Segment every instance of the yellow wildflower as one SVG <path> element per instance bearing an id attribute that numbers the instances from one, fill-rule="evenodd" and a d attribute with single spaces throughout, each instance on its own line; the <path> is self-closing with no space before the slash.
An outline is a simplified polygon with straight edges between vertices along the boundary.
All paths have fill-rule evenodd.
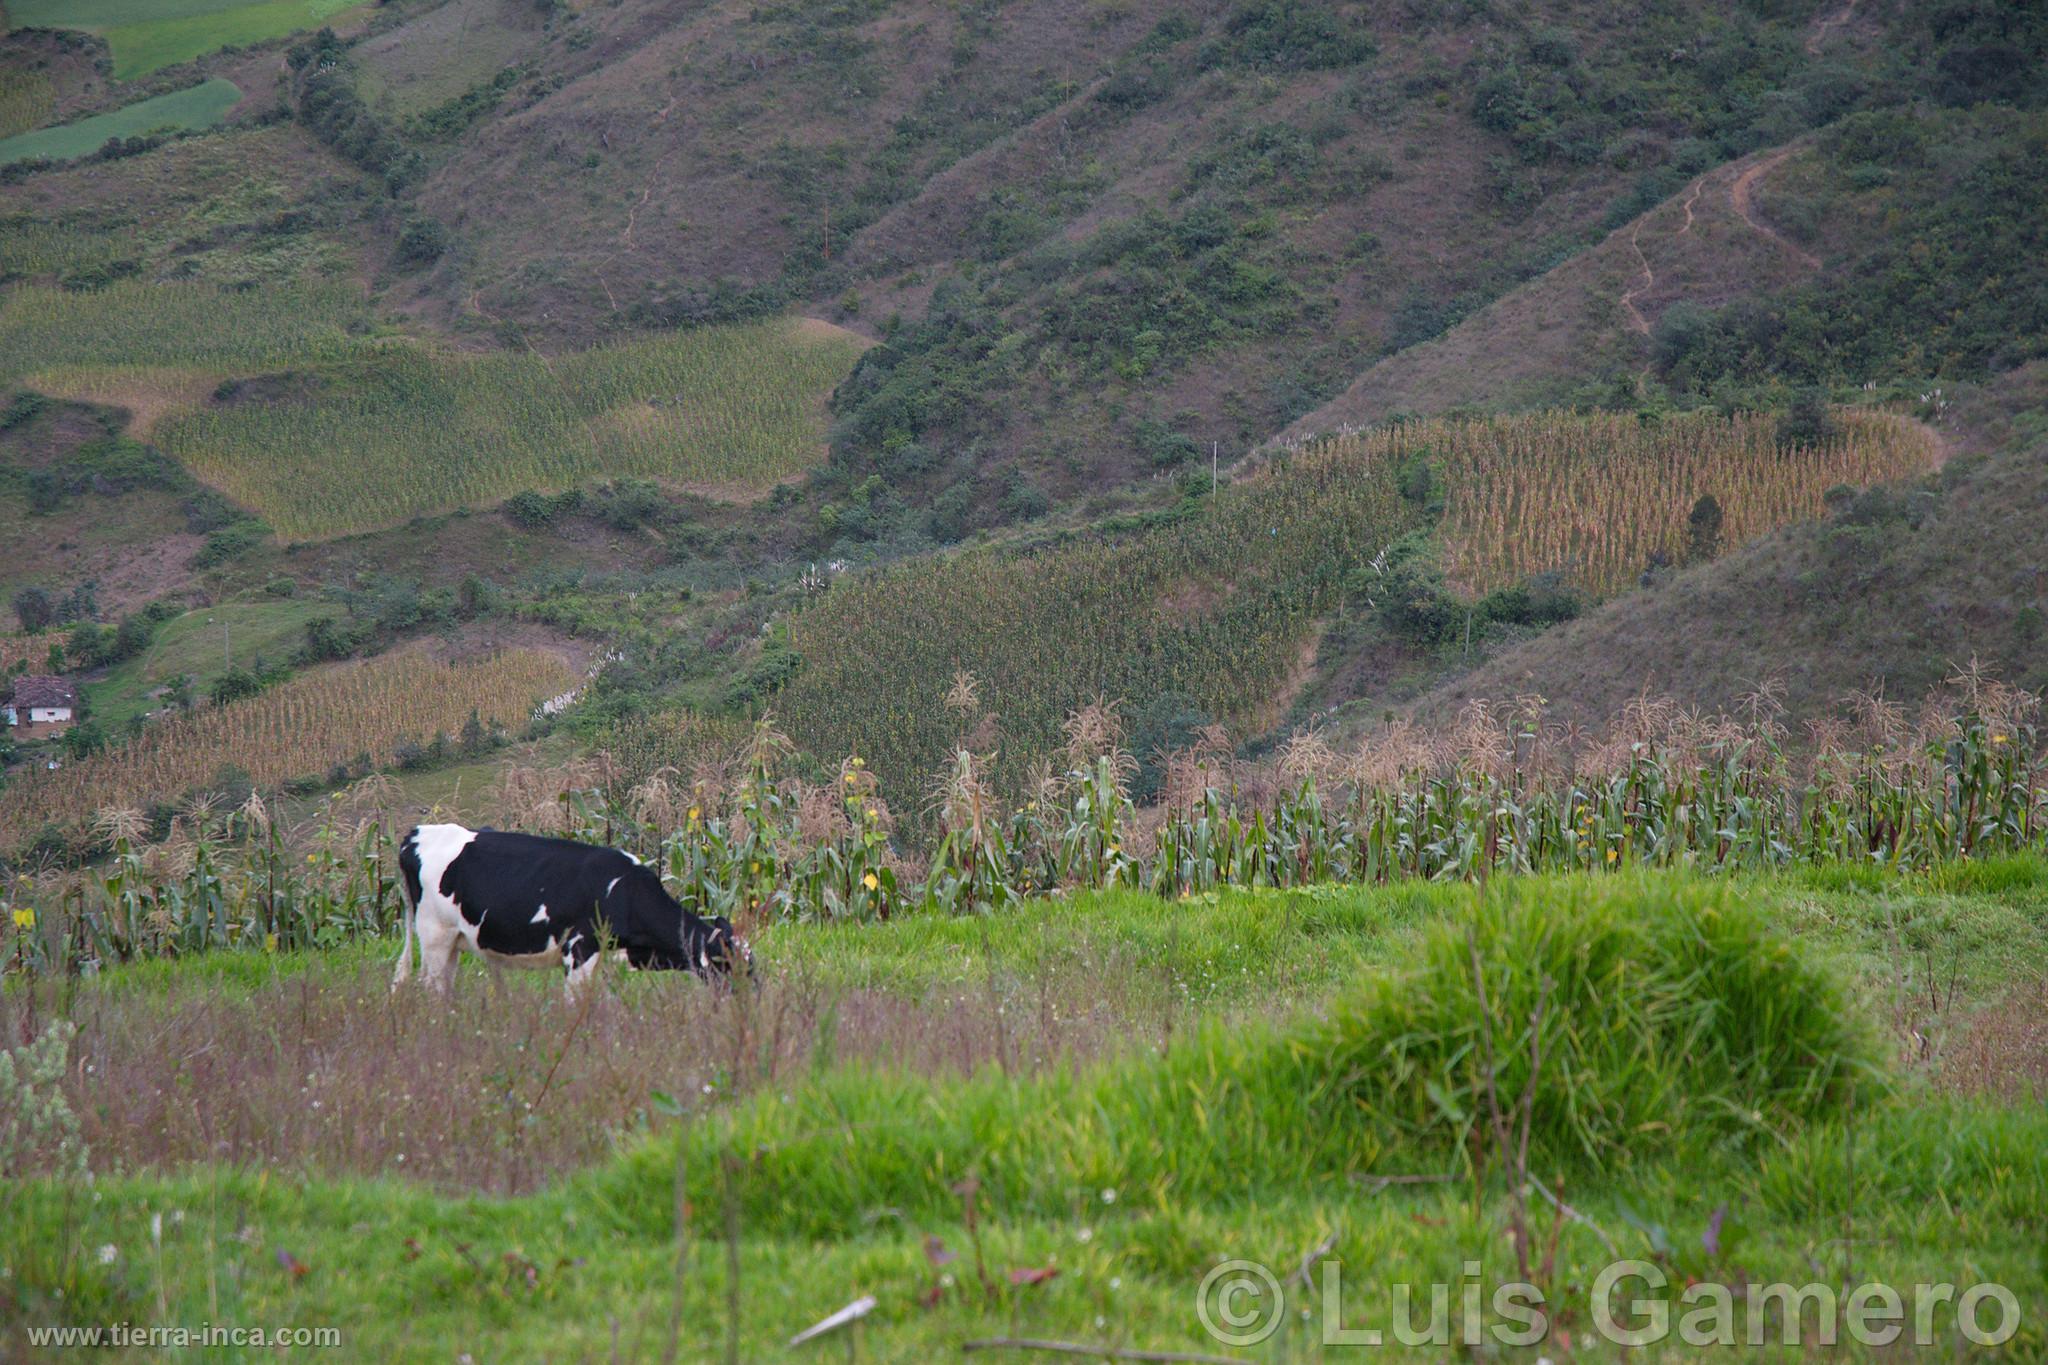
<path id="1" fill-rule="evenodd" d="M 2002 734 L 1994 734 L 1991 738 L 1993 745 L 2005 745 L 2008 741 L 2008 736 Z"/>
<path id="2" fill-rule="evenodd" d="M 1606 851 L 1606 858 L 1607 862 L 1612 863 L 1618 861 L 1619 855 L 1617 851 L 1611 848 Z"/>
<path id="3" fill-rule="evenodd" d="M 871 820 L 878 818 L 878 810 L 874 807 L 868 807 L 866 810 L 866 817 Z"/>
<path id="4" fill-rule="evenodd" d="M 688 811 L 688 820 L 693 823 L 698 822 L 700 818 L 700 809 L 696 806 L 691 806 Z"/>
<path id="5" fill-rule="evenodd" d="M 36 920 L 35 911 L 31 908 L 23 907 L 14 910 L 12 916 L 15 927 L 22 930 L 28 930 L 34 927 Z"/>
<path id="6" fill-rule="evenodd" d="M 844 781 L 849 785 L 856 783 L 856 774 L 852 771 L 847 771 L 844 776 Z"/>

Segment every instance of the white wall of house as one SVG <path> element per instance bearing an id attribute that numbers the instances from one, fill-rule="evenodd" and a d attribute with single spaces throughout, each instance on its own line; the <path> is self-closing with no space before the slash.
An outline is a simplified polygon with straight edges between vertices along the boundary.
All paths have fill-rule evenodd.
<path id="1" fill-rule="evenodd" d="M 72 718 L 72 709 L 68 707 L 31 707 L 29 718 L 30 724 L 59 723 L 68 723 Z"/>

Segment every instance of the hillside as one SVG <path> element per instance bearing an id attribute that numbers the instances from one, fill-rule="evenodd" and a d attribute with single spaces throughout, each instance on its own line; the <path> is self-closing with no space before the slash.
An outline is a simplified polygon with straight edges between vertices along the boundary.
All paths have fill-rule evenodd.
<path id="1" fill-rule="evenodd" d="M 716 317 L 797 302 L 886 338 L 842 401 L 841 460 L 857 474 L 876 471 L 919 506 L 965 482 L 971 522 L 1014 518 L 1019 477 L 1057 498 L 1220 442 L 1236 453 L 1313 407 L 1374 358 L 1423 340 L 1726 160 L 1836 115 L 1894 76 L 1894 51 L 1856 28 L 1808 49 L 1804 15 L 1729 18 L 1713 7 L 1675 6 L 1624 26 L 1597 6 L 1559 7 L 1538 24 L 1497 9 L 1265 3 L 1091 6 L 1045 0 L 954 8 L 916 4 L 708 5 L 676 20 L 659 6 L 630 3 L 582 12 L 445 153 L 423 181 L 419 203 L 465 243 L 426 286 L 420 303 L 454 320 L 475 312 L 577 337 L 658 319 Z M 535 177 L 566 182 L 542 215 L 512 188 Z M 1664 112 L 1647 128 L 1620 112 L 1647 102 Z M 395 52 L 411 40 L 402 27 L 379 41 Z"/>
<path id="2" fill-rule="evenodd" d="M 1981 446 L 1948 412 L 1961 388 L 1992 394 L 2044 350 L 2048 143 L 2030 70 L 2048 26 L 1992 5 L 1660 6 L 1622 22 L 1608 8 L 1226 0 L 1194 6 L 1049 0 L 557 5 L 441 0 L 306 9 L 192 0 L 175 17 L 103 0 L 0 36 L 6 131 L 70 160 L 20 159 L 0 170 L 0 378 L 13 387 L 0 440 L 0 504 L 27 528 L 0 574 L 28 641 L 12 657 L 79 673 L 88 702 L 123 727 L 193 668 L 142 676 L 153 634 L 216 604 L 249 614 L 268 688 L 302 672 L 478 628 L 550 631 L 612 661 L 560 728 L 582 749 L 654 728 L 726 735 L 772 709 L 820 762 L 854 747 L 874 756 L 898 806 L 915 806 L 956 739 L 984 734 L 1008 783 L 1056 744 L 1066 710 L 1097 695 L 1124 699 L 1140 759 L 1214 721 L 1256 750 L 1326 712 L 1381 719 L 1473 668 L 1579 649 L 1593 717 L 1656 656 L 1601 633 L 1683 585 L 1737 572 L 1746 542 L 1814 517 L 1862 518 L 1873 565 L 1914 525 L 1835 486 L 1968 473 Z M 1835 668 L 1924 685 L 1944 644 L 1874 603 Z M 1348 491 L 1287 509 L 1282 449 L 1345 428 Z M 1714 602 L 1745 665 L 1809 647 L 1733 588 Z M 1498 425 L 1386 425 L 1426 415 L 1510 414 Z M 2007 551 L 2030 561 L 2039 533 L 2012 521 Z M 1729 690 L 1703 663 L 1688 672 L 1703 698 Z M 1959 593 L 1995 568 L 1951 562 Z M 969 674 L 974 707 L 946 705 Z"/>
<path id="3" fill-rule="evenodd" d="M 1794 724 L 1841 712 L 1850 695 L 1874 690 L 1905 706 L 1966 667 L 2035 690 L 2048 685 L 2048 551 L 2042 509 L 2048 506 L 2048 366 L 2035 363 L 1959 400 L 1952 416 L 1956 445 L 1975 453 L 1955 456 L 1936 475 L 1844 499 L 1822 523 L 1783 530 L 1712 565 L 1688 570 L 1503 653 L 1420 702 L 1421 715 L 1445 719 L 1473 696 L 1501 701 L 1530 692 L 1549 698 L 1560 717 L 1589 725 L 1613 716 L 1629 697 L 1646 689 L 1707 710 L 1731 709 L 1762 684 L 1771 684 Z"/>

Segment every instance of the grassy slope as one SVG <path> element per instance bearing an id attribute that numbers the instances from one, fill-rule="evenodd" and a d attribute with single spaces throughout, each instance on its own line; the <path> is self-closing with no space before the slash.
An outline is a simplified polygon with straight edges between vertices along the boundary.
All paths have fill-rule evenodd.
<path id="1" fill-rule="evenodd" d="M 1382 421 L 1396 414 L 1434 414 L 1454 409 L 1509 410 L 1568 400 L 1616 378 L 1644 371 L 1651 352 L 1650 332 L 1667 309 L 1680 301 L 1713 308 L 1745 294 L 1793 283 L 1817 269 L 1789 246 L 1758 231 L 1738 211 L 1732 187 L 1754 172 L 1750 192 L 1761 199 L 1772 176 L 1788 176 L 1803 153 L 1795 146 L 1753 154 L 1701 175 L 1669 198 L 1609 234 L 1596 246 L 1510 292 L 1443 335 L 1372 364 L 1330 401 L 1292 422 L 1283 438 Z"/>
<path id="2" fill-rule="evenodd" d="M 0 164 L 40 157 L 62 160 L 87 155 L 111 139 L 132 137 L 164 129 L 190 130 L 209 127 L 219 122 L 243 95 L 233 82 L 217 77 L 181 91 L 141 100 L 116 110 L 72 123 L 22 134 L 0 141 Z"/>
<path id="3" fill-rule="evenodd" d="M 863 323 L 923 314 L 937 283 L 979 267 L 990 336 L 1013 341 L 995 367 L 949 352 L 963 387 L 1004 388 L 1007 402 L 930 421 L 933 443 L 1028 455 L 1038 476 L 1066 489 L 1131 469 L 1135 418 L 1150 416 L 1234 448 L 1265 437 L 1413 326 L 1401 316 L 1480 302 L 1594 235 L 1616 200 L 1665 175 L 1678 147 L 1709 162 L 1762 139 L 1713 108 L 1727 94 L 1753 114 L 1807 74 L 1799 24 L 1674 13 L 1647 27 L 1616 25 L 1599 6 L 1555 8 L 1544 19 L 1568 37 L 1572 83 L 1633 87 L 1673 111 L 1672 125 L 1600 156 L 1521 155 L 1475 119 L 1471 87 L 1512 64 L 1532 71 L 1533 28 L 1500 12 L 1468 22 L 1451 12 L 1394 18 L 1352 4 L 1306 7 L 1279 60 L 1258 56 L 1257 39 L 1280 7 L 1223 4 L 1092 7 L 1037 0 L 979 15 L 916 2 L 868 7 L 710 5 L 678 23 L 637 2 L 585 12 L 575 30 L 596 35 L 585 50 L 553 48 L 544 69 L 567 84 L 515 103 L 463 141 L 429 181 L 422 201 L 475 245 L 484 305 L 533 325 L 589 326 L 637 304 L 679 301 L 725 277 L 745 286 L 777 279 L 821 304 L 854 287 Z M 1202 227 L 1128 254 L 1127 232 L 1149 213 L 1177 226 L 1220 206 L 1248 231 L 1212 261 Z M 1320 23 L 1378 43 L 1380 56 L 1361 62 L 1305 57 Z M 1665 60 L 1672 43 L 1748 54 L 1722 79 Z M 544 210 L 506 186 L 537 177 L 563 184 Z M 1107 259 L 1136 286 L 1120 291 L 1100 273 Z M 1871 64 L 1868 51 L 1832 54 L 1850 69 Z"/>
<path id="4" fill-rule="evenodd" d="M 1007 1334 L 1213 1351 L 1191 1312 L 1194 1285 L 1218 1258 L 1242 1254 L 1284 1270 L 1330 1234 L 1355 1296 L 1346 1321 L 1386 1324 L 1381 1267 L 1457 1282 L 1461 1260 L 1480 1258 L 1487 1283 L 1511 1277 L 1498 1189 L 1361 1191 L 1250 1163 L 1227 1189 L 1202 1183 L 1183 1192 L 1115 1172 L 1123 1159 L 1091 1150 L 989 1154 L 1079 1169 L 1108 1156 L 1102 1175 L 1051 1207 L 995 1184 L 981 1194 L 977 1252 L 938 1171 L 889 1167 L 878 1135 L 783 1132 L 779 1141 L 841 1153 L 803 1168 L 820 1188 L 882 1176 L 929 1192 L 820 1237 L 758 1204 L 754 1182 L 790 1164 L 771 1147 L 736 1174 L 749 1209 L 729 1260 L 711 1153 L 719 1125 L 692 1124 L 693 1249 L 681 1289 L 684 1359 L 717 1359 L 734 1290 L 743 1359 L 807 1358 L 782 1346 L 788 1335 L 864 1293 L 880 1303 L 859 1334 L 865 1359 L 928 1360 L 970 1338 Z M 653 1358 L 666 1342 L 675 1265 L 668 1227 L 668 1140 L 514 1200 L 434 1193 L 394 1178 L 297 1180 L 289 1169 L 200 1168 L 102 1178 L 90 1203 L 33 1183 L 0 1200 L 18 1321 L 201 1320 L 342 1326 L 350 1353 L 405 1359 L 546 1354 L 555 1359 Z M 2048 1200 L 2047 1134 L 2039 1104 L 1946 1099 L 1918 1075 L 1848 1119 L 1765 1140 L 1750 1156 L 1703 1146 L 1568 1180 L 1569 1199 L 1631 1255 L 1649 1250 L 1631 1219 L 1659 1223 L 1695 1272 L 1766 1279 L 1999 1280 L 2019 1292 L 2026 1324 L 2013 1352 L 2040 1349 L 2043 1281 L 2036 1253 Z M 999 971 L 1013 1002 L 1088 963 L 1112 1014 L 1151 990 L 1155 971 L 1186 984 L 1175 1055 L 1186 1061 L 1221 1035 L 1190 1023 L 1289 1012 L 1373 965 L 1401 960 L 1429 929 L 1470 902 L 1469 888 L 1235 895 L 1182 908 L 1128 895 L 1091 897 L 980 921 L 913 921 L 851 930 L 784 927 L 763 935 L 761 956 L 780 980 L 802 978 L 829 993 L 875 989 L 957 1015 Z M 1943 1052 L 1983 1005 L 2048 964 L 2048 868 L 2025 862 L 1954 872 L 1948 885 L 1835 876 L 1742 884 L 1811 965 L 1846 980 L 1882 1015 L 1924 956 L 1958 981 L 1961 1004 L 1930 1026 Z M 172 1018 L 198 994 L 275 1017 L 369 978 L 365 1008 L 383 1011 L 379 960 L 353 952 L 310 958 L 223 957 L 126 969 L 85 988 L 69 1007 L 83 1019 Z M 867 1070 L 855 1016 L 847 1016 L 847 1062 L 820 1055 L 778 1084 L 807 1104 L 817 1093 L 882 1094 L 902 1083 Z M 1557 1282 L 1576 1313 L 1567 1326 L 1588 1355 L 1584 1287 L 1608 1256 L 1583 1224 L 1562 1228 Z M 930 1082 L 928 1104 L 1041 1104 L 1046 1082 L 988 1073 L 974 1083 Z M 1699 1234 L 1724 1202 L 1747 1230 L 1738 1250 L 1713 1269 L 1699 1265 Z M 1248 1359 L 1320 1359 L 1312 1327 L 1298 1326 Z M 1051 1265 L 1060 1273 L 1042 1286 L 1008 1286 L 1008 1268 Z M 464 1008 L 493 1009 L 483 975 L 462 982 Z M 1431 1156 L 1396 1150 L 1377 1169 L 1427 1169 Z M 597 1055 L 571 1052 L 561 1100 Z M 959 1256 L 941 1270 L 925 1258 L 927 1234 Z M 974 1286 L 978 1255 L 999 1285 L 988 1302 Z M 561 1015 L 547 982 L 513 983 Z M 423 1094 L 386 1111 L 390 1122 L 436 1100 Z M 1105 1077 L 1156 1067 L 1127 1053 Z M 944 1116 L 920 1110 L 911 1130 L 935 1134 Z M 1018 1109 L 1014 1130 L 1041 1128 L 1046 1113 Z M 1183 1114 L 1175 1141 L 1202 1145 Z M 378 1100 L 329 1092 L 345 1108 Z M 1683 882 L 1635 883 L 1665 896 Z"/>
<path id="5" fill-rule="evenodd" d="M 251 667 L 258 656 L 273 664 L 287 661 L 303 641 L 305 623 L 316 616 L 333 613 L 334 607 L 315 600 L 224 602 L 176 617 L 159 627 L 149 650 L 113 668 L 87 688 L 86 696 L 95 718 L 114 734 L 132 718 L 158 708 L 162 700 L 152 694 L 168 680 L 182 673 L 192 678 L 194 696 L 204 697 L 212 681 L 233 666 Z"/>

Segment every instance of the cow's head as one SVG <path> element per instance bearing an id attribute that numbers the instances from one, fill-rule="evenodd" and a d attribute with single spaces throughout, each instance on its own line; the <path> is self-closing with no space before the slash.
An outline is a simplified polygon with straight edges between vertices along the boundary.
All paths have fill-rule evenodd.
<path id="1" fill-rule="evenodd" d="M 736 971 L 742 973 L 752 972 L 753 956 L 746 940 L 737 934 L 728 918 L 720 916 L 699 919 L 704 928 L 698 947 L 696 969 L 707 975 L 730 975 Z"/>

